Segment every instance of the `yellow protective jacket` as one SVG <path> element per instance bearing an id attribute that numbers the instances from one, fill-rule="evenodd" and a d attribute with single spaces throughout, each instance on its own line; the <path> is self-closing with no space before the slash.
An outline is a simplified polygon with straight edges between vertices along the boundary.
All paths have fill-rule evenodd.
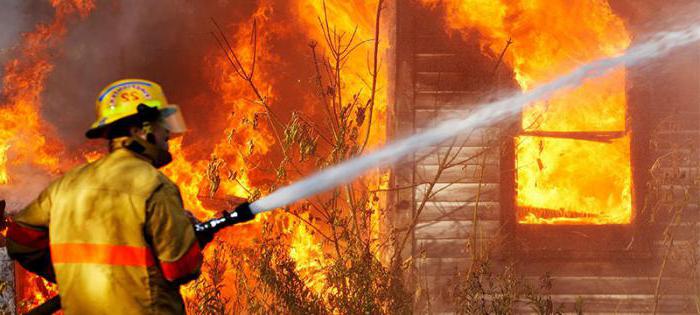
<path id="1" fill-rule="evenodd" d="M 32 203 L 15 216 L 8 229 L 8 250 L 10 255 L 26 268 L 50 279 L 55 275 L 65 314 L 184 314 L 185 310 L 178 285 L 195 278 L 199 273 L 202 261 L 202 255 L 190 221 L 186 215 L 177 186 L 144 159 L 127 149 L 118 149 L 101 159 L 76 168 L 54 182 Z"/>

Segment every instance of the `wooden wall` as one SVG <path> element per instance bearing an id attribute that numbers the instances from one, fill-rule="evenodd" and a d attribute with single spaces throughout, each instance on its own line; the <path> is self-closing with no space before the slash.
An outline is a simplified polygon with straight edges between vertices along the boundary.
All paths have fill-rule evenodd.
<path id="1" fill-rule="evenodd" d="M 612 227 L 520 227 L 513 223 L 513 165 L 512 144 L 513 122 L 506 122 L 462 135 L 455 140 L 417 153 L 393 170 L 393 185 L 400 189 L 394 195 L 394 225 L 398 230 L 416 224 L 401 252 L 413 271 L 410 281 L 416 293 L 417 313 L 455 313 L 454 289 L 475 257 L 489 254 L 495 270 L 513 262 L 518 274 L 533 283 L 546 273 L 552 278 L 551 298 L 570 312 L 578 299 L 582 300 L 585 313 L 700 313 L 699 267 L 700 249 L 699 236 L 700 162 L 700 46 L 695 46 L 654 62 L 651 66 L 628 70 L 629 119 L 633 134 L 633 160 L 636 219 L 633 225 Z M 438 14 L 405 0 L 396 7 L 396 96 L 392 120 L 394 137 L 417 132 L 442 119 L 467 115 L 474 104 L 484 100 L 495 91 L 515 88 L 509 70 L 504 65 L 495 70 L 496 62 L 480 54 L 476 37 L 467 40 L 455 34 L 445 34 Z M 526 305 L 519 305 L 523 312 L 530 311 Z M 534 236 L 538 245 L 532 246 Z"/>

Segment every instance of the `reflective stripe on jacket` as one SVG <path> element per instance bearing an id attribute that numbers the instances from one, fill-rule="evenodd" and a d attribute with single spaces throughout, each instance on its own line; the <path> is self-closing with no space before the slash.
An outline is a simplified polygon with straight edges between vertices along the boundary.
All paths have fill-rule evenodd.
<path id="1" fill-rule="evenodd" d="M 178 187 L 146 161 L 126 149 L 118 149 L 105 157 L 92 163 L 76 168 L 51 184 L 33 203 L 16 215 L 8 231 L 8 250 L 10 255 L 32 271 L 49 278 L 55 273 L 63 308 L 65 314 L 184 314 L 184 306 L 179 290 L 179 284 L 197 276 L 201 267 L 202 257 L 191 223 L 185 214 Z"/>

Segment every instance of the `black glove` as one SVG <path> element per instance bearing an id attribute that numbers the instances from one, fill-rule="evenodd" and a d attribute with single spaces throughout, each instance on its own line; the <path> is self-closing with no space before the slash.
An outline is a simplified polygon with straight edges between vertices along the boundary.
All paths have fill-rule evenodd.
<path id="1" fill-rule="evenodd" d="M 215 234 L 222 229 L 239 223 L 250 221 L 255 217 L 250 208 L 250 203 L 245 202 L 240 204 L 231 212 L 224 212 L 220 217 L 203 222 L 194 224 L 195 234 L 199 242 L 200 248 L 204 248 L 204 246 L 213 240 Z"/>

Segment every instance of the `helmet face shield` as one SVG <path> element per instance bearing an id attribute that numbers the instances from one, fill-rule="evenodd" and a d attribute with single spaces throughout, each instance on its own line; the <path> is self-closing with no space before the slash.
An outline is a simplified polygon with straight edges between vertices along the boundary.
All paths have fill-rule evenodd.
<path id="1" fill-rule="evenodd" d="M 171 133 L 171 135 L 176 136 L 183 134 L 187 130 L 183 115 L 178 105 L 166 105 L 161 108 L 161 114 L 159 119 L 159 123 Z"/>

